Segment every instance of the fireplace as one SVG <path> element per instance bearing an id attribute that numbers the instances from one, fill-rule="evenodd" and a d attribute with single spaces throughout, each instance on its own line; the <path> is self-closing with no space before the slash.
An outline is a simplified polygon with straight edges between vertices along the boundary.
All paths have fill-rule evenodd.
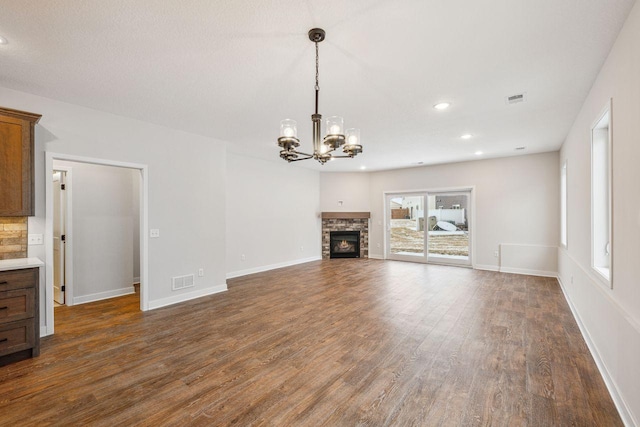
<path id="1" fill-rule="evenodd" d="M 330 258 L 360 258 L 360 231 L 330 231 Z"/>

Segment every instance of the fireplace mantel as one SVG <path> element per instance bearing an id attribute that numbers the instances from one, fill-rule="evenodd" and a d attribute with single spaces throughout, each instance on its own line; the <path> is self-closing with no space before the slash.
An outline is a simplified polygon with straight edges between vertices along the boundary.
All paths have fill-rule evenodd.
<path id="1" fill-rule="evenodd" d="M 370 218 L 370 212 L 321 212 L 321 219 L 366 219 Z"/>

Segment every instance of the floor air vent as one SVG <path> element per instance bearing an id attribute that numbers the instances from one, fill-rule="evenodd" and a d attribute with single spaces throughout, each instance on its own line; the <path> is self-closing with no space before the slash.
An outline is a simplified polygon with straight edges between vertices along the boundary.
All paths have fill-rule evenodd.
<path id="1" fill-rule="evenodd" d="M 194 273 L 189 275 L 172 277 L 172 290 L 177 290 L 192 287 L 194 286 Z"/>

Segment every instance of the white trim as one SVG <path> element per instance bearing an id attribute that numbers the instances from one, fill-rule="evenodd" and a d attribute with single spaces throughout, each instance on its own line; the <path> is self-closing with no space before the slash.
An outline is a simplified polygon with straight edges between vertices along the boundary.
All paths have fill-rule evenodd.
<path id="1" fill-rule="evenodd" d="M 54 333 L 53 277 L 53 212 L 52 183 L 51 177 L 53 172 L 53 161 L 58 160 L 135 169 L 140 170 L 141 187 L 140 198 L 140 307 L 142 311 L 150 310 L 148 286 L 147 281 L 149 276 L 148 235 L 148 225 L 149 205 L 148 201 L 149 183 L 148 165 L 135 163 L 81 156 L 45 151 L 45 261 L 46 267 L 45 272 L 46 276 L 44 292 L 45 303 L 41 310 L 41 319 L 44 318 L 46 322 L 46 336 Z M 68 258 L 72 258 L 72 253 L 67 252 Z"/>
<path id="2" fill-rule="evenodd" d="M 613 250 L 614 245 L 613 238 L 613 137 L 613 121 L 612 98 L 609 98 L 606 104 L 602 109 L 596 119 L 592 124 L 590 130 L 590 204 L 591 226 L 590 244 L 591 258 L 590 266 L 596 272 L 597 282 L 607 289 L 613 289 L 613 265 L 614 261 Z M 608 135 L 607 148 L 608 162 L 607 160 L 608 184 L 608 242 L 610 246 L 609 261 L 609 276 L 605 277 L 595 264 L 594 253 L 594 230 L 595 226 L 594 221 L 594 197 L 593 193 L 594 189 L 594 178 L 593 174 L 594 166 L 594 157 L 593 153 L 594 141 L 594 132 L 600 122 L 608 113 L 609 121 L 607 131 Z"/>
<path id="3" fill-rule="evenodd" d="M 589 332 L 582 320 L 576 308 L 572 302 L 560 276 L 558 275 L 557 279 L 560 285 L 561 290 L 585 341 L 615 405 L 625 426 L 634 426 L 639 425 L 634 418 L 630 409 L 623 398 L 618 392 L 617 384 L 609 372 L 599 353 L 598 349 Z M 625 319 L 630 320 L 624 311 L 623 313 Z M 632 323 L 632 326 L 638 331 L 638 326 Z M 602 287 L 598 285 L 596 288 L 602 290 Z M 583 267 L 576 263 L 583 271 Z M 573 263 L 576 262 L 569 256 Z M 619 310 L 619 306 L 614 306 Z"/>
<path id="4" fill-rule="evenodd" d="M 557 272 L 531 269 L 520 268 L 500 267 L 499 272 L 504 273 L 527 275 L 546 277 L 551 277 L 555 278 L 559 276 Z"/>
<path id="5" fill-rule="evenodd" d="M 374 259 L 383 260 L 385 259 L 383 254 L 374 254 L 370 253 L 368 256 L 369 259 Z"/>
<path id="6" fill-rule="evenodd" d="M 133 284 L 139 284 L 140 282 L 140 277 L 134 277 L 132 283 Z"/>
<path id="7" fill-rule="evenodd" d="M 227 291 L 227 287 L 226 283 L 221 285 L 198 290 L 169 297 L 162 298 L 157 300 L 153 300 L 149 302 L 149 310 L 151 310 L 176 304 L 199 298 L 210 295 L 222 292 Z"/>
<path id="8" fill-rule="evenodd" d="M 74 305 L 88 303 L 108 299 L 121 296 L 128 295 L 135 293 L 135 287 L 132 286 L 108 291 L 85 295 L 83 296 L 74 297 L 73 302 Z"/>
<path id="9" fill-rule="evenodd" d="M 497 265 L 490 265 L 478 264 L 474 264 L 473 267 L 474 269 L 488 271 L 500 272 L 500 267 Z"/>
<path id="10" fill-rule="evenodd" d="M 564 223 L 565 223 L 564 236 L 562 234 L 562 224 L 560 224 L 560 243 L 559 247 L 566 249 L 568 249 L 569 237 L 569 185 L 568 178 L 569 180 L 568 169 L 568 159 L 565 159 L 562 163 L 560 172 L 561 176 L 560 178 L 561 183 L 560 194 L 561 199 L 560 203 L 561 209 L 564 202 Z M 564 201 L 562 199 L 562 178 L 564 175 Z M 563 236 L 565 241 L 563 243 L 562 241 Z M 561 223 L 562 221 L 562 213 L 561 211 Z"/>
<path id="11" fill-rule="evenodd" d="M 312 257 L 279 263 L 268 265 L 227 273 L 225 278 L 230 279 L 247 275 L 252 274 L 263 272 L 280 268 L 287 267 L 310 262 L 321 260 L 321 255 Z"/>
<path id="12" fill-rule="evenodd" d="M 562 251 L 572 263 L 580 269 L 590 281 L 598 285 L 594 287 L 599 290 L 602 296 L 605 297 L 608 302 L 614 306 L 617 311 L 621 313 L 622 317 L 640 334 L 640 322 L 633 317 L 630 313 L 613 298 L 608 288 L 603 287 L 598 281 L 592 269 L 586 269 L 567 251 L 563 249 Z M 560 274 L 558 274 L 558 278 L 560 278 Z"/>

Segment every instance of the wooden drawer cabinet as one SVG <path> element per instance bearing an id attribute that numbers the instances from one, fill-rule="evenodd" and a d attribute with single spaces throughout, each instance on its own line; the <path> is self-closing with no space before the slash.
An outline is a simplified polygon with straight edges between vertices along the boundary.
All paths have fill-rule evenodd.
<path id="1" fill-rule="evenodd" d="M 0 216 L 34 216 L 34 133 L 35 125 L 41 117 L 40 115 L 0 107 Z"/>
<path id="2" fill-rule="evenodd" d="M 27 268 L 18 270 L 0 271 L 0 366 L 16 361 L 39 355 L 39 299 L 38 295 L 39 279 L 39 268 Z"/>

